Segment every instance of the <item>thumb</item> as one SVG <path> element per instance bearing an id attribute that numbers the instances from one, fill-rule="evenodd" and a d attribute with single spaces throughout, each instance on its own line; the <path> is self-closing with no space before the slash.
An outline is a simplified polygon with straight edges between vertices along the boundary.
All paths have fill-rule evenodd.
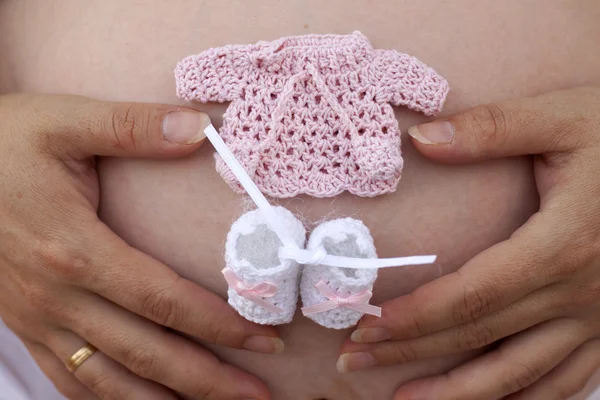
<path id="1" fill-rule="evenodd" d="M 572 111 L 580 98 L 574 99 L 572 93 L 566 91 L 550 93 L 546 95 L 494 104 L 483 105 L 443 118 L 409 128 L 408 132 L 416 148 L 425 156 L 436 161 L 448 163 L 463 163 L 479 161 L 484 159 L 536 154 L 554 151 L 568 151 L 577 145 L 576 141 L 582 139 L 573 134 L 576 129 L 573 125 L 581 117 Z"/>
<path id="2" fill-rule="evenodd" d="M 46 148 L 54 150 L 56 154 L 74 157 L 86 157 L 94 155 L 128 157 L 164 158 L 182 156 L 196 150 L 205 139 L 204 130 L 210 123 L 209 117 L 205 114 L 190 108 L 169 105 L 123 102 L 105 102 L 77 96 L 38 96 L 27 104 L 34 107 L 32 115 L 36 115 L 35 124 L 44 139 Z"/>

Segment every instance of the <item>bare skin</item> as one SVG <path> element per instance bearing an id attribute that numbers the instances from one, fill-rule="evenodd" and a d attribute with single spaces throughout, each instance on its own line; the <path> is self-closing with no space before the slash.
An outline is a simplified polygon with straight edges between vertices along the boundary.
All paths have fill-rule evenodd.
<path id="1" fill-rule="evenodd" d="M 5 92 L 25 91 L 79 94 L 103 99 L 183 104 L 175 98 L 172 68 L 181 57 L 210 47 L 233 43 L 246 43 L 302 33 L 347 33 L 359 28 L 379 48 L 395 48 L 416 56 L 446 77 L 453 89 L 443 113 L 447 114 L 481 103 L 529 95 L 598 81 L 600 56 L 596 51 L 600 6 L 594 1 L 555 1 L 533 0 L 502 5 L 491 2 L 455 2 L 445 5 L 435 1 L 356 1 L 349 8 L 346 1 L 226 2 L 204 3 L 195 1 L 145 2 L 60 0 L 50 3 L 33 0 L 0 2 L 0 89 Z M 441 255 L 436 266 L 383 271 L 376 285 L 374 302 L 396 298 L 443 274 L 454 271 L 477 253 L 505 239 L 537 209 L 537 198 L 530 161 L 524 158 L 488 161 L 474 165 L 449 167 L 435 164 L 418 155 L 408 140 L 404 140 L 405 171 L 398 192 L 375 200 L 343 195 L 333 199 L 298 198 L 283 203 L 311 223 L 334 216 L 349 215 L 361 218 L 373 231 L 380 256 L 432 253 Z M 244 210 L 242 204 L 215 172 L 211 146 L 205 146 L 191 156 L 173 162 L 107 158 L 99 164 L 101 192 L 100 205 L 102 219 L 130 244 L 172 267 L 179 274 L 222 296 L 226 287 L 220 275 L 222 244 L 230 222 Z M 211 349 L 222 359 L 261 378 L 269 387 L 273 399 L 391 399 L 397 387 L 408 380 L 445 372 L 468 355 L 451 356 L 342 375 L 334 368 L 340 346 L 350 333 L 325 330 L 298 316 L 293 323 L 279 330 L 287 348 L 283 355 L 258 355 L 211 345 Z M 402 130 L 424 119 L 419 115 L 399 109 L 398 116 Z M 225 106 L 196 106 L 210 113 L 217 125 Z"/>

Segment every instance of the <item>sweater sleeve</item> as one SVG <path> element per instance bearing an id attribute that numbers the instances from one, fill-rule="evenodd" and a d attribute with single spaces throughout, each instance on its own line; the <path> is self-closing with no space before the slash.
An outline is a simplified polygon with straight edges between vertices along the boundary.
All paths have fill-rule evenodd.
<path id="1" fill-rule="evenodd" d="M 239 96 L 246 83 L 245 78 L 252 67 L 249 57 L 249 47 L 242 45 L 230 45 L 218 48 L 212 48 L 199 54 L 186 57 L 178 63 L 175 69 L 177 96 L 188 101 L 213 102 L 224 102 L 231 101 Z"/>
<path id="2" fill-rule="evenodd" d="M 382 100 L 397 106 L 405 106 L 413 110 L 421 112 L 429 116 L 434 115 L 441 111 L 449 89 L 447 81 L 431 68 L 414 57 L 391 50 L 376 50 L 376 56 L 374 62 L 375 69 L 373 75 L 376 81 L 372 83 L 378 87 L 378 93 L 383 96 Z"/>

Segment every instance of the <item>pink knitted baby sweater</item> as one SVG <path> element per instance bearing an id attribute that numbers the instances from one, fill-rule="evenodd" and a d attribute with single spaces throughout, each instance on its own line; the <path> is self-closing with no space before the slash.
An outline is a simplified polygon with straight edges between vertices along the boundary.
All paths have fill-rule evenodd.
<path id="1" fill-rule="evenodd" d="M 189 101 L 214 102 L 232 101 L 225 114 L 220 134 L 227 145 L 261 190 L 272 197 L 290 197 L 303 193 L 318 197 L 332 197 L 346 190 L 360 196 L 373 196 L 394 191 L 399 181 L 403 164 L 400 149 L 400 133 L 391 104 L 405 106 L 430 116 L 440 111 L 448 91 L 448 83 L 433 70 L 415 58 L 392 50 L 373 49 L 368 39 L 359 32 L 348 35 L 312 35 L 284 38 L 271 42 L 261 42 L 251 45 L 232 45 L 210 49 L 200 54 L 187 57 L 179 62 L 175 70 L 178 96 Z M 217 171 L 237 192 L 244 192 L 235 177 L 217 154 Z"/>

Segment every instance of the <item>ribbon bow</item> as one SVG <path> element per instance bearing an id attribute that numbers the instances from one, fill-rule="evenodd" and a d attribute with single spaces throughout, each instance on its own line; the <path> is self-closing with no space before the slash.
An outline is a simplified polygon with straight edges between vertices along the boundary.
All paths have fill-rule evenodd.
<path id="1" fill-rule="evenodd" d="M 230 288 L 234 289 L 237 294 L 274 313 L 283 313 L 282 309 L 264 300 L 264 298 L 273 297 L 277 292 L 277 285 L 267 282 L 262 282 L 252 287 L 247 284 L 238 278 L 234 271 L 226 267 L 222 272 Z"/>
<path id="2" fill-rule="evenodd" d="M 369 301 L 372 296 L 372 292 L 368 291 L 364 291 L 347 297 L 340 296 L 336 293 L 323 281 L 319 281 L 315 286 L 318 291 L 329 300 L 326 302 L 302 308 L 302 311 L 305 316 L 331 310 L 340 307 L 344 307 L 363 313 L 381 317 L 381 308 L 370 304 Z"/>

